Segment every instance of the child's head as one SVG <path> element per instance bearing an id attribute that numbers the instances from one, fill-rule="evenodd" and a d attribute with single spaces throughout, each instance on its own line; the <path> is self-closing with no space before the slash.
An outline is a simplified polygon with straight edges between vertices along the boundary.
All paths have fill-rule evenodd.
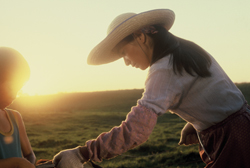
<path id="1" fill-rule="evenodd" d="M 27 62 L 21 54 L 17 51 L 11 48 L 5 47 L 0 47 L 0 109 L 2 109 L 10 105 L 15 98 L 18 92 L 23 86 L 30 76 L 30 70 L 29 66 Z"/>

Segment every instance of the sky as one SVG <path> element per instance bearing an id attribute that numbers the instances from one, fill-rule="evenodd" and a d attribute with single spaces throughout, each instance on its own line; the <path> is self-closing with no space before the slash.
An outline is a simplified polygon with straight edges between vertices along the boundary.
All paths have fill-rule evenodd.
<path id="1" fill-rule="evenodd" d="M 52 94 L 70 92 L 85 92 L 111 90 L 136 89 L 143 89 L 148 69 L 144 71 L 130 67 L 126 67 L 122 59 L 112 63 L 98 66 L 87 65 L 87 56 L 93 47 L 106 37 L 106 31 L 111 21 L 119 14 L 130 12 L 138 13 L 153 9 L 164 8 L 170 9 L 174 11 L 176 16 L 175 22 L 170 32 L 177 36 L 190 40 L 198 44 L 210 53 L 219 63 L 234 83 L 250 82 L 250 9 L 250 0 L 136 0 L 0 0 L 0 46 L 12 47 L 20 52 L 29 63 L 31 70 L 31 75 L 30 79 L 23 88 L 21 94 L 35 95 Z"/>

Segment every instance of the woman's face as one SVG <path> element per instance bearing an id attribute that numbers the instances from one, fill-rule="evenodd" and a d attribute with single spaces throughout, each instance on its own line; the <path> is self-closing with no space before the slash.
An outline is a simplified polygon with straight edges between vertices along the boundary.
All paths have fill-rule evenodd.
<path id="1" fill-rule="evenodd" d="M 139 68 L 142 70 L 143 70 L 147 69 L 150 65 L 152 58 L 152 47 L 149 46 L 145 41 L 145 36 L 147 35 L 142 34 L 136 36 L 133 41 L 126 44 L 121 47 L 120 48 L 118 52 L 119 52 L 120 56 L 122 56 L 126 65 L 128 66 L 131 65 L 132 67 Z M 149 39 L 148 37 L 147 39 Z"/>

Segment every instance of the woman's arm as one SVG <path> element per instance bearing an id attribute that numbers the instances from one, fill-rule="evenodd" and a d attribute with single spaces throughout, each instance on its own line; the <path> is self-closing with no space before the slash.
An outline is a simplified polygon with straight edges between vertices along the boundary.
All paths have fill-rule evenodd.
<path id="1" fill-rule="evenodd" d="M 15 115 L 17 120 L 18 120 L 18 124 L 20 137 L 22 152 L 24 157 L 33 164 L 35 164 L 36 160 L 36 158 L 29 141 L 25 128 L 21 115 L 21 114 L 16 111 L 12 112 L 16 114 L 13 115 Z"/>
<path id="2" fill-rule="evenodd" d="M 157 117 L 158 117 L 156 113 L 150 109 L 146 108 L 145 106 L 137 105 L 131 109 L 131 111 L 127 116 L 126 120 L 122 122 L 120 126 L 114 127 L 108 132 L 103 133 L 99 135 L 97 139 L 86 141 L 86 145 L 88 149 L 88 159 L 99 162 L 103 159 L 109 159 L 121 154 L 135 147 L 140 145 L 145 142 L 146 142 L 153 130 L 157 122 Z"/>
<path id="3" fill-rule="evenodd" d="M 11 157 L 13 158 L 4 159 L 0 159 L 0 167 L 3 168 L 35 168 L 35 166 L 26 159 L 25 158 Z"/>
<path id="4" fill-rule="evenodd" d="M 153 111 L 141 105 L 137 105 L 131 109 L 131 111 L 127 116 L 126 120 L 122 122 L 120 126 L 114 127 L 108 132 L 105 132 L 99 135 L 96 139 L 87 141 L 85 147 L 79 147 L 72 149 L 65 150 L 60 152 L 54 156 L 53 161 L 57 168 L 69 168 L 67 167 L 76 168 L 83 168 L 82 164 L 90 159 L 91 160 L 99 162 L 103 159 L 109 159 L 119 155 L 135 147 L 140 145 L 146 141 L 150 135 L 153 130 L 156 123 L 157 123 L 157 119 L 158 115 Z"/>

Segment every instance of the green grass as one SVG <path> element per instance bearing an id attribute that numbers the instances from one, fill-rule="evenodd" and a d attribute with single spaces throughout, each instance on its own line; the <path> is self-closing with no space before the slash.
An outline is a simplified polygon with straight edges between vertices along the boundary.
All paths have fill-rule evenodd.
<path id="1" fill-rule="evenodd" d="M 124 90 L 119 91 L 100 92 L 88 93 L 76 93 L 52 95 L 41 96 L 23 97 L 18 98 L 10 107 L 17 110 L 22 114 L 28 135 L 33 149 L 36 155 L 37 159 L 52 159 L 55 154 L 64 149 L 72 148 L 80 145 L 84 145 L 87 140 L 96 138 L 100 133 L 108 131 L 114 126 L 118 126 L 125 118 L 131 107 L 136 104 L 137 99 L 141 97 L 143 90 Z M 206 166 L 201 160 L 198 153 L 198 145 L 186 146 L 178 146 L 181 130 L 185 123 L 184 121 L 174 114 L 167 113 L 158 118 L 158 122 L 148 141 L 140 146 L 117 157 L 97 164 L 105 168 L 167 168 L 200 168 Z M 243 93 L 250 103 L 250 83 L 236 84 Z"/>
<path id="2" fill-rule="evenodd" d="M 97 111 L 93 112 L 83 111 L 77 111 L 73 112 L 46 112 L 41 114 L 31 113 L 22 115 L 25 120 L 27 132 L 34 151 L 38 159 L 52 159 L 55 154 L 61 150 L 75 147 L 79 145 L 84 145 L 85 142 L 90 139 L 96 138 L 101 132 L 108 131 L 114 126 L 119 125 L 125 119 L 127 112 L 113 112 Z M 156 126 L 148 141 L 142 145 L 134 149 L 127 152 L 122 155 L 110 160 L 105 160 L 101 163 L 97 163 L 105 168 L 112 168 L 125 167 L 129 168 L 134 167 L 134 168 L 147 167 L 192 167 L 205 167 L 198 155 L 198 146 L 196 145 L 187 147 L 178 145 L 180 132 L 185 123 L 185 122 L 175 115 L 168 113 L 160 117 Z"/>

